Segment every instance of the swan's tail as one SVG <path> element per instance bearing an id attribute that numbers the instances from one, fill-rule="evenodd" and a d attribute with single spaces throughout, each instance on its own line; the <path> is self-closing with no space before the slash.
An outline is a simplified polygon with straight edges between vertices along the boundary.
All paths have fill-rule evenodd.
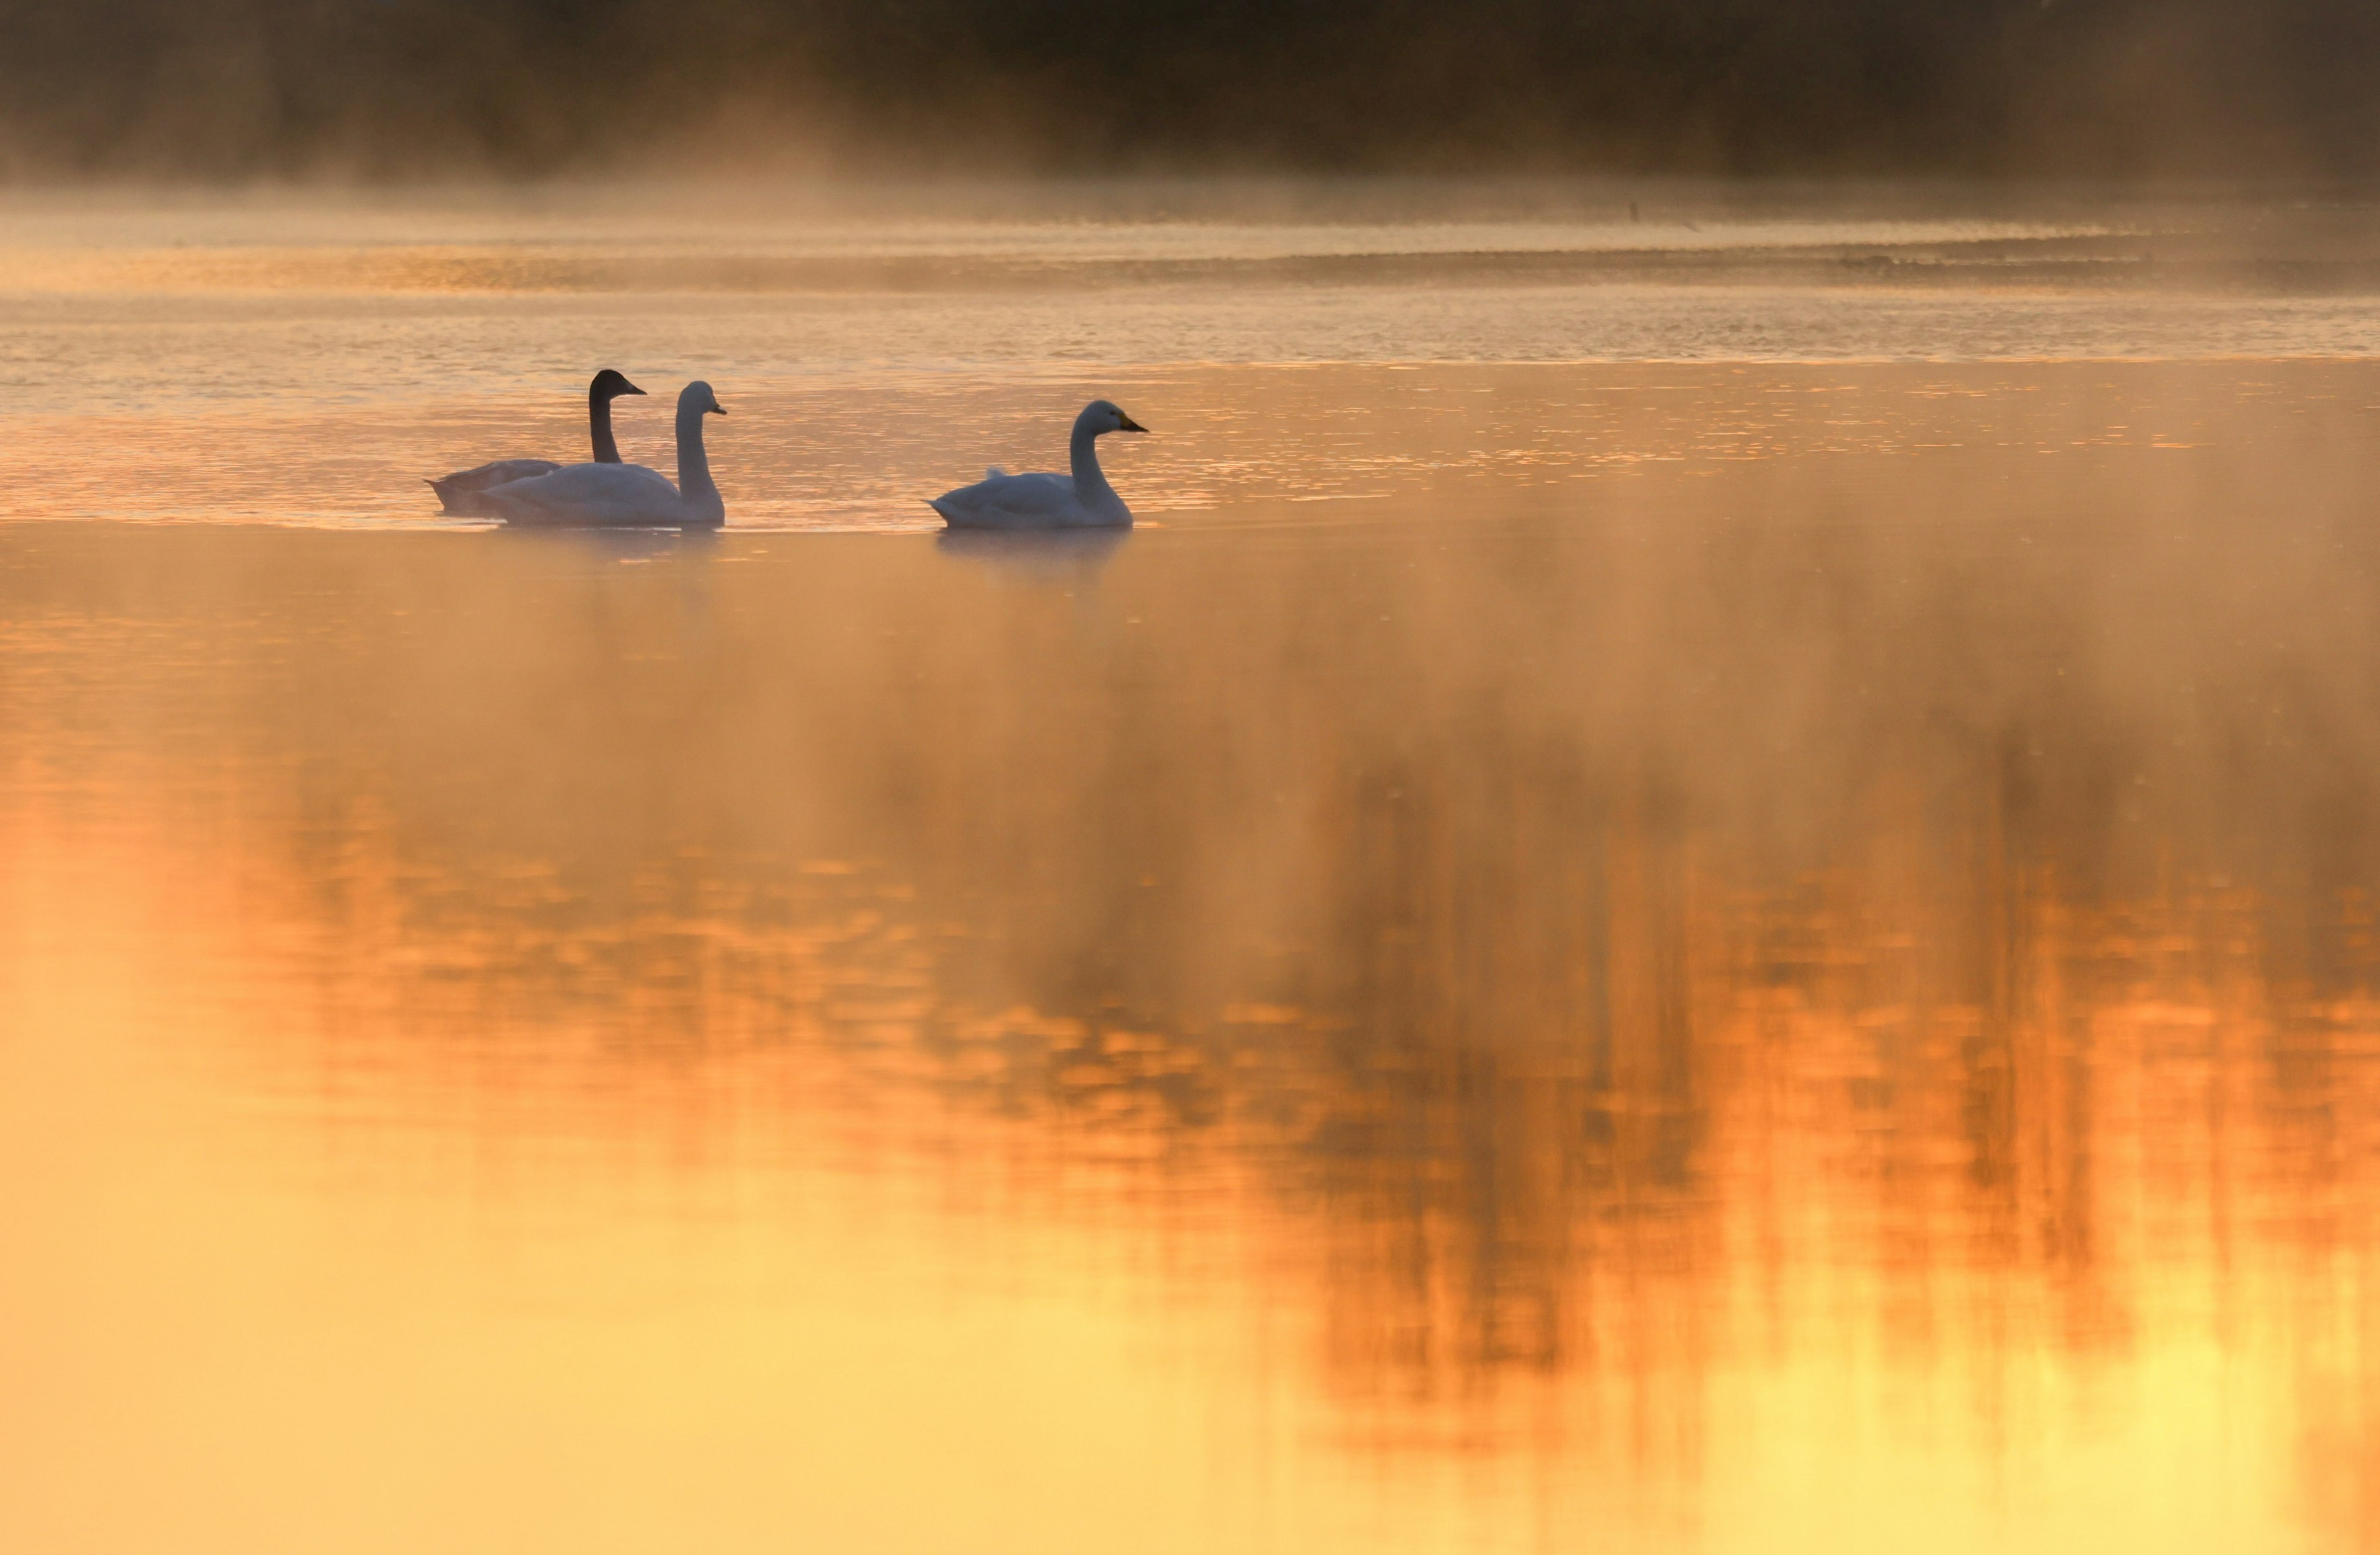
<path id="1" fill-rule="evenodd" d="M 468 510 L 457 498 L 467 498 L 470 493 L 455 490 L 453 480 L 425 479 L 425 484 L 429 485 L 439 497 L 443 512 L 447 515 L 467 515 Z"/>

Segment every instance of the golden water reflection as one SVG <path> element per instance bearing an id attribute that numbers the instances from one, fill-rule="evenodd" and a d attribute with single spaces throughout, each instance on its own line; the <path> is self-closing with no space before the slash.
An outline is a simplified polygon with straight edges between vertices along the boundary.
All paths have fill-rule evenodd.
<path id="1" fill-rule="evenodd" d="M 29 1255 L 4 1284 L 12 1502 L 40 1548 L 398 1548 L 2071 1549 L 2363 1549 L 2380 1539 L 2372 1241 L 2380 1193 L 2380 749 L 2370 526 L 2303 497 L 2284 528 L 2231 478 L 2155 486 L 2119 454 L 1927 503 L 1884 461 L 1680 480 L 1641 505 L 1138 535 L 1091 556 L 989 555 L 913 536 L 728 536 L 709 548 L 519 536 L 21 526 L 0 533 L 0 844 L 8 1231 Z"/>

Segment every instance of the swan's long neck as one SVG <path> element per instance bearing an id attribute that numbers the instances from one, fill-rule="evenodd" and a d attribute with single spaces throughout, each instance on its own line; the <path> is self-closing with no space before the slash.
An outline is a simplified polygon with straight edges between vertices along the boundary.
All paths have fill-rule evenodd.
<path id="1" fill-rule="evenodd" d="M 698 512 L 698 521 L 716 523 L 723 521 L 723 502 L 710 474 L 704 443 L 702 408 L 693 405 L 681 405 L 676 415 L 677 462 L 679 495 L 687 508 Z"/>
<path id="2" fill-rule="evenodd" d="M 589 409 L 594 463 L 617 464 L 622 462 L 613 431 L 610 397 L 591 388 L 589 396 Z"/>
<path id="3" fill-rule="evenodd" d="M 1070 443 L 1071 470 L 1077 497 L 1086 506 L 1103 513 L 1122 512 L 1128 517 L 1128 509 L 1105 476 L 1099 463 L 1096 451 L 1097 431 L 1084 420 L 1078 420 L 1073 429 Z"/>

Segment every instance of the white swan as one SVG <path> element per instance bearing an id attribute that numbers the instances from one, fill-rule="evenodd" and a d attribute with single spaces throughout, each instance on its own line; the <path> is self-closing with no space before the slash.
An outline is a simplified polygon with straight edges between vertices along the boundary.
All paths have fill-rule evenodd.
<path id="1" fill-rule="evenodd" d="M 716 527 L 724 523 L 723 501 L 710 476 L 703 440 L 702 419 L 706 414 L 726 414 L 707 382 L 689 383 L 678 397 L 676 415 L 678 480 L 676 486 L 650 468 L 637 465 L 593 463 L 565 467 L 551 473 L 507 483 L 484 492 L 480 500 L 486 510 L 511 524 L 565 527 Z"/>
<path id="2" fill-rule="evenodd" d="M 1101 471 L 1095 451 L 1095 438 L 1111 431 L 1143 432 L 1147 431 L 1109 400 L 1096 400 L 1087 407 L 1075 420 L 1070 440 L 1071 476 L 1038 473 L 1010 475 L 994 467 L 984 480 L 928 501 L 951 528 L 1004 529 L 1129 527 L 1133 515 Z"/>
<path id="3" fill-rule="evenodd" d="M 443 511 L 453 516 L 493 516 L 480 505 L 480 498 L 488 491 L 505 483 L 551 473 L 564 467 L 554 461 L 538 459 L 512 459 L 496 461 L 428 481 L 441 500 Z M 588 395 L 592 456 L 596 463 L 618 465 L 621 461 L 612 427 L 611 401 L 618 396 L 645 394 L 615 369 L 605 368 L 591 381 Z"/>

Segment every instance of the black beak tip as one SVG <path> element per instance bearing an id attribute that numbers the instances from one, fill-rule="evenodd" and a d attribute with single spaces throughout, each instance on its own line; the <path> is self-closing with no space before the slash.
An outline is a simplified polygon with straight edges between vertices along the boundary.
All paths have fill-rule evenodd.
<path id="1" fill-rule="evenodd" d="M 644 395 L 646 392 L 632 383 L 624 383 L 620 393 L 626 395 Z"/>
<path id="2" fill-rule="evenodd" d="M 1146 432 L 1148 429 L 1128 417 L 1123 417 L 1121 420 L 1121 431 L 1128 432 Z"/>

